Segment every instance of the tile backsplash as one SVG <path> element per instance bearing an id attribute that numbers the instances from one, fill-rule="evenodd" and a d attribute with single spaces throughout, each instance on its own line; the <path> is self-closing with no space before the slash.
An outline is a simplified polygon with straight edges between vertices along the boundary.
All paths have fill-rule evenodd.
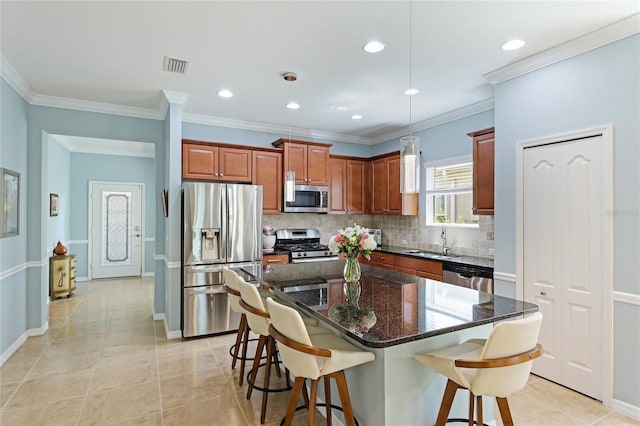
<path id="1" fill-rule="evenodd" d="M 286 213 L 279 215 L 264 215 L 263 224 L 268 225 L 275 229 L 292 228 L 312 228 L 320 230 L 321 243 L 327 243 L 330 237 L 334 235 L 337 230 L 356 223 L 363 226 L 382 229 L 382 245 L 403 246 L 432 251 L 440 251 L 441 247 L 440 235 L 441 231 L 441 226 L 426 226 L 424 213 L 420 212 L 420 216 L 408 216 L 358 215 L 328 215 L 301 213 Z M 447 225 L 447 244 L 454 243 L 451 252 L 455 254 L 491 258 L 494 245 L 494 216 L 488 216 L 480 215 L 478 228 L 459 227 L 454 225 Z"/>

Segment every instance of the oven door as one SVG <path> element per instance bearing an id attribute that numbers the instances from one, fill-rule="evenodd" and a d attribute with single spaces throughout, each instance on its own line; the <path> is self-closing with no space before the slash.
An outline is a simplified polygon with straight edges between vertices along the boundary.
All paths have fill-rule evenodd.
<path id="1" fill-rule="evenodd" d="M 324 281 L 323 283 L 313 284 L 294 285 L 283 287 L 282 291 L 294 299 L 299 301 L 308 307 L 314 310 L 324 310 L 328 309 L 328 284 Z"/>

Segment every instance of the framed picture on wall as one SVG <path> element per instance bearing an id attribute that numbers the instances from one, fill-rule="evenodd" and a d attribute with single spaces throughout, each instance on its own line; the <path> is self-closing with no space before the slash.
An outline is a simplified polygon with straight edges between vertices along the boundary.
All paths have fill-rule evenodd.
<path id="1" fill-rule="evenodd" d="M 58 216 L 59 212 L 59 198 L 58 194 L 51 193 L 50 196 L 50 216 Z"/>
<path id="2" fill-rule="evenodd" d="M 20 184 L 20 173 L 3 168 L 0 168 L 0 238 L 15 236 L 19 235 L 19 206 Z"/>

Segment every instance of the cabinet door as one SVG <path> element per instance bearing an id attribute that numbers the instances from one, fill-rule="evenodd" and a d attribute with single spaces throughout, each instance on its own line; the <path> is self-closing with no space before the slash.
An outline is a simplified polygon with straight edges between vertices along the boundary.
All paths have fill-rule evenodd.
<path id="1" fill-rule="evenodd" d="M 403 214 L 403 202 L 402 195 L 400 192 L 400 156 L 394 156 L 386 159 L 387 163 L 387 177 L 388 175 L 387 184 L 387 214 Z"/>
<path id="2" fill-rule="evenodd" d="M 347 212 L 348 193 L 347 192 L 347 161 L 343 159 L 339 159 L 331 158 L 329 161 L 329 184 L 330 188 L 329 195 L 329 213 L 339 214 L 343 214 Z"/>
<path id="3" fill-rule="evenodd" d="M 50 259 L 50 289 L 51 297 L 69 296 L 69 261 L 67 256 L 55 256 Z"/>
<path id="4" fill-rule="evenodd" d="M 304 185 L 308 185 L 307 168 L 307 145 L 291 143 L 286 143 L 285 147 L 284 172 L 290 171 L 294 171 L 296 184 Z"/>
<path id="5" fill-rule="evenodd" d="M 329 185 L 329 148 L 324 146 L 308 145 L 307 148 L 307 185 Z"/>
<path id="6" fill-rule="evenodd" d="M 283 189 L 282 180 L 282 153 L 274 152 L 253 151 L 252 170 L 252 183 L 255 185 L 263 185 L 263 214 L 280 214 L 282 207 L 282 193 Z"/>
<path id="7" fill-rule="evenodd" d="M 479 215 L 494 215 L 494 133 L 487 133 L 489 134 L 480 135 L 473 138 L 473 213 Z"/>
<path id="8" fill-rule="evenodd" d="M 221 180 L 233 182 L 251 182 L 252 178 L 251 170 L 252 158 L 252 150 L 221 147 L 219 149 L 219 179 Z"/>
<path id="9" fill-rule="evenodd" d="M 387 206 L 387 179 L 388 181 L 386 166 L 386 160 L 383 158 L 371 162 L 372 171 L 371 175 L 372 175 L 371 181 L 372 189 L 371 212 L 373 214 L 385 214 Z"/>
<path id="10" fill-rule="evenodd" d="M 366 214 L 366 162 L 358 160 L 349 160 L 346 164 L 347 196 L 346 202 L 347 214 Z"/>
<path id="11" fill-rule="evenodd" d="M 218 180 L 218 148 L 204 145 L 192 144 L 183 144 L 182 151 L 182 178 L 187 179 L 214 180 Z"/>

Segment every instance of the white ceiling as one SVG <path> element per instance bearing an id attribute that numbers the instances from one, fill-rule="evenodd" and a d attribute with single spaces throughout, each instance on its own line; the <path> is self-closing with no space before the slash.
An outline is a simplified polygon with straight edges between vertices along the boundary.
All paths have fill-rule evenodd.
<path id="1" fill-rule="evenodd" d="M 193 120 L 229 121 L 250 128 L 258 124 L 311 129 L 346 141 L 375 142 L 404 128 L 409 124 L 409 97 L 402 93 L 409 85 L 409 44 L 411 39 L 411 80 L 421 93 L 411 98 L 411 121 L 415 123 L 493 99 L 493 87 L 483 75 L 609 25 L 639 12 L 640 1 L 338 1 L 197 1 L 110 1 L 106 2 L 76 1 L 63 2 L 0 1 L 1 55 L 38 96 L 64 98 L 156 110 L 162 107 L 162 89 L 189 94 L 183 112 Z M 190 61 L 186 76 L 161 70 L 165 55 Z M 366 54 L 361 47 L 371 38 L 384 42 L 387 48 L 379 54 Z M 510 53 L 500 50 L 502 42 L 519 37 L 527 42 L 524 48 Z M 299 81 L 287 84 L 280 75 L 287 70 L 298 74 Z M 289 99 L 295 99 L 303 106 L 295 112 L 284 108 Z M 235 96 L 227 100 L 215 94 L 224 87 L 233 91 Z M 348 117 L 357 112 L 365 117 L 357 122 Z"/>

